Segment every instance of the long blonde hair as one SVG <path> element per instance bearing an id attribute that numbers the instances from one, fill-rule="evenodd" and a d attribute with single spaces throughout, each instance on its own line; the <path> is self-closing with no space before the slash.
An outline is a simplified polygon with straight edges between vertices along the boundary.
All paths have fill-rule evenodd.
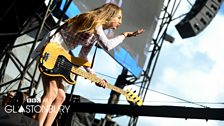
<path id="1" fill-rule="evenodd" d="M 67 20 L 69 29 L 68 30 L 70 31 L 75 30 L 77 34 L 78 33 L 83 32 L 90 33 L 90 34 L 94 32 L 95 28 L 96 27 L 100 25 L 101 25 L 105 24 L 109 22 L 121 12 L 121 8 L 116 5 L 111 3 L 106 3 L 100 7 L 82 14 L 76 16 L 72 18 Z M 71 26 L 73 27 L 70 27 Z"/>

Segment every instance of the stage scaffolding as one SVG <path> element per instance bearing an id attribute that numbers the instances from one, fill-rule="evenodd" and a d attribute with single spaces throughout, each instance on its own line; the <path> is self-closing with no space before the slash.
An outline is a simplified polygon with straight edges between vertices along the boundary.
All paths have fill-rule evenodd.
<path id="1" fill-rule="evenodd" d="M 49 31 L 53 29 L 58 27 L 61 21 L 66 18 L 65 13 L 72 0 L 66 0 L 65 6 L 63 10 L 58 14 L 58 21 L 55 21 L 52 16 L 55 12 L 59 11 L 58 7 L 59 8 L 62 1 L 60 0 L 50 0 L 46 5 L 43 0 L 36 6 L 32 4 L 29 0 L 23 0 L 23 3 L 28 3 L 34 7 L 32 13 L 28 14 L 22 22 L 19 18 L 24 18 L 21 14 L 17 16 L 17 9 L 23 9 L 27 6 L 29 6 L 29 4 L 25 4 L 21 5 L 15 0 L 11 0 L 12 4 L 9 5 L 3 12 L 5 16 L 2 16 L 0 21 L 7 20 L 8 13 L 13 13 L 17 20 L 18 21 L 12 22 L 5 22 L 5 27 L 9 27 L 10 23 L 18 23 L 19 27 L 14 32 L 1 31 L 0 36 L 0 40 L 2 44 L 0 54 L 0 94 L 2 95 L 6 94 L 9 89 L 11 89 L 16 92 L 19 91 L 27 91 L 30 95 L 35 97 L 40 81 L 40 74 L 39 74 L 36 62 L 31 59 L 30 56 L 31 53 L 34 49 L 38 42 L 40 42 L 45 34 Z M 158 27 L 157 31 L 155 31 L 153 39 L 150 46 L 150 50 L 148 50 L 148 59 L 146 62 L 145 67 L 140 77 L 136 78 L 132 75 L 126 75 L 127 79 L 133 84 L 140 85 L 139 96 L 141 98 L 144 100 L 148 91 L 159 56 L 161 50 L 166 36 L 169 25 L 174 19 L 174 14 L 179 6 L 180 0 L 172 0 L 172 5 L 170 0 L 165 3 L 161 11 L 160 19 L 159 17 L 158 22 Z M 136 126 L 138 121 L 138 115 L 131 116 L 130 114 L 130 118 L 128 126 Z M 22 52 L 26 55 L 21 58 L 18 54 Z M 25 35 L 28 40 L 24 39 Z M 24 11 L 30 11 L 25 9 Z M 13 75 L 13 77 L 10 76 Z"/>

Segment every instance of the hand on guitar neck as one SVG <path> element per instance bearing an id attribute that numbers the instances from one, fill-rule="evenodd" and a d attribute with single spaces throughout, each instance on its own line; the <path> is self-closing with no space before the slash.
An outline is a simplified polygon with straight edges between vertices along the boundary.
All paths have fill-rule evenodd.
<path id="1" fill-rule="evenodd" d="M 102 79 L 99 83 L 95 83 L 97 86 L 105 88 L 106 86 L 107 81 L 104 79 Z"/>
<path id="2" fill-rule="evenodd" d="M 59 44 L 55 43 L 48 43 L 43 51 L 42 55 L 40 59 L 40 63 L 39 68 L 42 73 L 48 76 L 53 76 L 62 77 L 66 82 L 70 84 L 74 84 L 76 83 L 72 76 L 75 74 L 81 76 L 95 83 L 96 83 L 97 86 L 110 89 L 124 95 L 128 101 L 132 102 L 140 106 L 142 105 L 142 101 L 135 93 L 130 90 L 125 91 L 109 83 L 105 80 L 98 77 L 94 74 L 89 73 L 79 68 L 80 66 L 84 66 L 87 67 L 92 66 L 87 61 L 77 57 L 74 57 L 67 53 Z"/>

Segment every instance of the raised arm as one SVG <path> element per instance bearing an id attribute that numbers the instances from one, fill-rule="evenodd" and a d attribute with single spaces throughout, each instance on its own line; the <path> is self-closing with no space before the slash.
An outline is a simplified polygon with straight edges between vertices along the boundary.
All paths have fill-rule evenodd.
<path id="1" fill-rule="evenodd" d="M 109 51 L 121 43 L 122 43 L 125 38 L 124 34 L 123 36 L 122 34 L 110 39 L 107 37 L 103 30 L 102 26 L 98 26 L 96 29 L 96 33 L 99 39 L 98 44 L 99 42 L 99 45 L 103 47 L 105 50 Z"/>
<path id="2" fill-rule="evenodd" d="M 103 28 L 101 27 L 103 26 L 98 26 L 96 29 L 96 33 L 99 39 L 99 42 L 98 42 L 100 46 L 102 46 L 105 50 L 109 51 L 119 45 L 119 44 L 123 42 L 126 37 L 134 37 L 138 35 L 143 33 L 144 31 L 144 29 L 138 29 L 137 31 L 131 32 L 124 32 L 121 34 L 113 38 L 109 39 L 104 32 Z"/>

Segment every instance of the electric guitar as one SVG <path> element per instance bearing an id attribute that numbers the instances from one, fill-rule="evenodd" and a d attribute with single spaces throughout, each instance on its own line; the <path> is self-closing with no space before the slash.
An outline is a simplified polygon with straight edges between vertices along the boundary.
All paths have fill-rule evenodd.
<path id="1" fill-rule="evenodd" d="M 70 84 L 74 84 L 76 83 L 74 79 L 72 79 L 74 74 L 77 75 L 81 76 L 93 82 L 98 83 L 103 80 L 102 79 L 79 68 L 80 66 L 84 66 L 88 67 L 91 65 L 87 60 L 70 55 L 62 46 L 54 42 L 49 42 L 45 47 L 43 51 L 40 59 L 40 63 L 39 68 L 42 73 L 46 75 L 51 76 L 61 77 L 67 82 Z M 125 91 L 113 85 L 106 82 L 106 88 L 113 90 L 119 93 L 124 95 L 129 102 L 132 102 L 140 106 L 142 105 L 142 100 L 135 94 L 130 90 Z"/>

